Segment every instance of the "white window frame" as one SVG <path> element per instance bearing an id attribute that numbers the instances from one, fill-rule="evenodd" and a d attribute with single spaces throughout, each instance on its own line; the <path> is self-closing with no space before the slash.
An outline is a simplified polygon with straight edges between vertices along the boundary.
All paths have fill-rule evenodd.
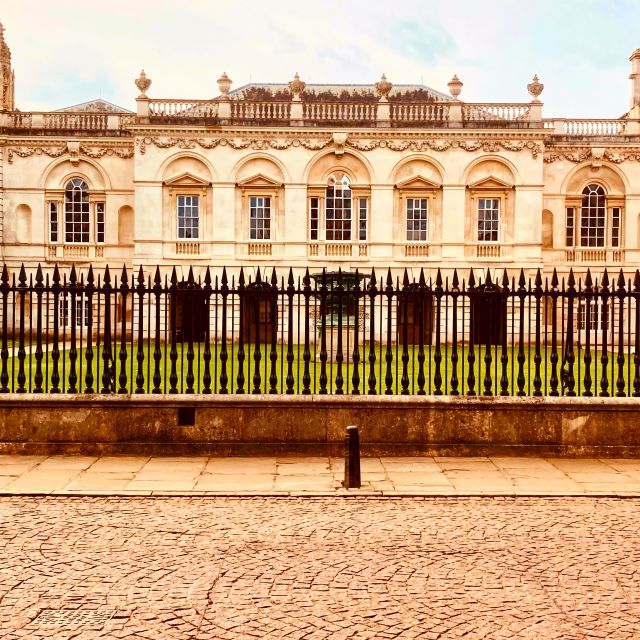
<path id="1" fill-rule="evenodd" d="M 592 181 L 583 187 L 580 192 L 566 197 L 565 202 L 565 244 L 567 248 L 600 250 L 611 249 L 619 249 L 623 247 L 625 231 L 624 226 L 624 196 L 609 194 L 602 184 Z M 602 188 L 604 192 L 604 244 L 596 245 L 583 244 L 583 223 L 584 219 L 583 208 L 583 191 L 592 185 Z M 573 230 L 570 226 L 569 212 L 572 208 L 573 212 Z M 617 239 L 615 238 L 614 225 L 617 219 Z"/>
<path id="2" fill-rule="evenodd" d="M 324 213 L 325 227 L 325 238 L 327 242 L 336 242 L 351 243 L 353 240 L 353 222 L 354 218 L 353 211 L 353 195 L 350 178 L 345 173 L 339 180 L 333 175 L 329 177 L 325 194 Z M 332 227 L 332 233 L 333 237 L 329 238 L 329 232 L 330 222 Z M 330 198 L 329 190 L 333 190 L 333 197 Z M 336 206 L 337 202 L 341 202 L 342 206 Z M 344 214 L 348 211 L 348 219 Z M 329 204 L 330 200 L 332 203 L 331 207 Z"/>
<path id="3" fill-rule="evenodd" d="M 247 198 L 249 214 L 249 240 L 259 242 L 272 242 L 273 219 L 272 214 L 272 199 L 271 195 L 251 194 Z M 263 225 L 260 229 L 260 221 Z"/>
<path id="4" fill-rule="evenodd" d="M 406 197 L 404 200 L 405 241 L 409 243 L 426 243 L 429 239 L 429 202 L 430 198 L 426 196 L 415 196 L 411 195 Z M 417 212 L 419 217 L 414 217 Z M 424 217 L 421 215 L 424 211 Z M 419 203 L 417 207 L 415 203 Z"/>
<path id="5" fill-rule="evenodd" d="M 488 196 L 480 195 L 475 199 L 476 207 L 476 242 L 483 244 L 499 244 L 501 240 L 502 206 L 502 198 L 492 195 Z M 485 219 L 481 221 L 481 213 L 485 214 L 490 211 L 492 214 L 490 220 Z M 486 233 L 495 234 L 495 239 L 491 238 L 487 240 Z M 485 204 L 489 202 L 493 203 L 488 208 Z M 493 212 L 497 214 L 494 220 Z M 481 224 L 486 225 L 481 230 Z M 481 235 L 486 236 L 481 239 Z"/>
<path id="6" fill-rule="evenodd" d="M 362 243 L 364 242 L 368 242 L 369 238 L 369 198 L 362 196 L 356 196 L 358 215 L 358 242 Z"/>
<path id="7" fill-rule="evenodd" d="M 105 244 L 106 238 L 106 207 L 105 202 L 101 201 L 95 203 L 95 236 L 96 244 Z M 99 238 L 102 234 L 102 239 Z"/>
<path id="8" fill-rule="evenodd" d="M 76 176 L 68 180 L 64 187 L 63 202 L 63 224 L 64 244 L 87 245 L 91 243 L 91 234 L 92 230 L 91 219 L 91 201 L 88 184 L 84 178 Z M 82 199 L 78 202 L 75 197 L 68 201 L 67 196 L 68 190 L 73 194 L 80 192 L 86 191 L 86 204 Z M 74 214 L 80 214 L 81 217 L 79 221 L 73 219 Z M 69 190 L 69 184 L 73 184 L 73 188 Z M 86 224 L 86 231 L 82 228 Z M 76 225 L 79 225 L 78 230 L 76 230 Z M 86 189 L 80 188 L 84 185 Z M 71 229 L 69 232 L 69 225 L 71 225 Z M 80 184 L 76 183 L 80 180 Z"/>
<path id="9" fill-rule="evenodd" d="M 176 193 L 176 230 L 178 241 L 200 241 L 200 236 L 201 219 L 200 214 L 200 194 L 188 193 Z M 181 207 L 184 209 L 181 215 Z M 191 214 L 187 216 L 187 211 Z M 196 232 L 194 236 L 194 226 Z M 190 224 L 186 223 L 190 220 Z M 195 220 L 195 225 L 192 224 Z M 196 215 L 193 214 L 195 210 Z"/>
<path id="10" fill-rule="evenodd" d="M 88 327 L 89 307 L 89 301 L 88 297 L 81 293 L 75 294 L 75 309 L 76 313 L 75 318 L 75 327 Z M 72 296 L 68 293 L 61 295 L 58 301 L 58 312 L 59 326 L 71 327 L 72 307 Z"/>
<path id="11" fill-rule="evenodd" d="M 56 200 L 48 200 L 47 205 L 48 235 L 50 244 L 58 244 L 60 241 L 60 203 Z"/>
<path id="12" fill-rule="evenodd" d="M 582 191 L 582 200 L 580 208 L 580 214 L 578 234 L 580 248 L 605 249 L 608 243 L 608 235 L 607 230 L 608 224 L 606 191 L 600 184 L 594 183 L 589 183 Z M 601 197 L 602 204 L 598 203 Z M 585 207 L 585 198 L 588 204 Z M 591 203 L 595 200 L 595 204 Z"/>

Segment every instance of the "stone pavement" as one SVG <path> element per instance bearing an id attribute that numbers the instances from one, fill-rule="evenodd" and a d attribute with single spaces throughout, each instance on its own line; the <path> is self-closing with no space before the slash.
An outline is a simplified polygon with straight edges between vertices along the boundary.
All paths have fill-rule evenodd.
<path id="1" fill-rule="evenodd" d="M 345 463 L 339 458 L 254 457 L 250 458 L 162 457 L 9 456 L 0 454 L 0 494 L 109 494 L 113 495 L 212 494 L 328 494 L 355 493 L 341 488 Z M 629 459 L 503 458 L 466 458 L 425 457 L 421 458 L 362 458 L 362 494 L 389 495 L 640 495 L 640 460 Z"/>
<path id="2" fill-rule="evenodd" d="M 635 498 L 415 497 L 336 496 L 328 497 L 228 497 L 0 496 L 0 640 L 127 638 L 139 640 L 352 639 L 530 640 L 637 639 L 640 635 L 640 500 Z"/>

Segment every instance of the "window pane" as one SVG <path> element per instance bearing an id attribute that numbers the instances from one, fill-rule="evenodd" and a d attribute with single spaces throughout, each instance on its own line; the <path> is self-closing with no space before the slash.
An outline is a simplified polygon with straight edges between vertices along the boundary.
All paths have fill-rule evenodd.
<path id="1" fill-rule="evenodd" d="M 478 201 L 478 241 L 483 242 L 498 242 L 499 238 L 499 232 L 500 216 L 499 207 L 500 203 L 499 199 L 490 199 L 480 198 Z"/>
<path id="2" fill-rule="evenodd" d="M 328 187 L 326 191 L 325 213 L 326 235 L 326 240 L 333 241 L 351 241 L 352 201 L 348 179 L 341 182 L 332 187 Z"/>
<path id="3" fill-rule="evenodd" d="M 178 226 L 178 239 L 197 239 L 199 236 L 198 230 L 199 224 L 199 196 L 178 195 L 177 200 Z"/>
<path id="4" fill-rule="evenodd" d="M 408 198 L 406 202 L 406 241 L 423 242 L 428 239 L 428 200 L 425 198 Z"/>
<path id="5" fill-rule="evenodd" d="M 270 220 L 271 216 L 270 197 L 265 197 L 251 196 L 249 200 L 250 210 L 250 239 L 255 240 L 270 240 Z"/>
<path id="6" fill-rule="evenodd" d="M 86 183 L 79 178 L 75 178 L 66 184 L 64 205 L 65 209 L 65 242 L 74 243 L 89 243 L 89 204 L 88 187 Z"/>
<path id="7" fill-rule="evenodd" d="M 606 211 L 605 194 L 603 189 L 600 185 L 590 184 L 582 192 L 582 202 L 580 222 L 580 245 L 586 247 L 605 247 Z"/>

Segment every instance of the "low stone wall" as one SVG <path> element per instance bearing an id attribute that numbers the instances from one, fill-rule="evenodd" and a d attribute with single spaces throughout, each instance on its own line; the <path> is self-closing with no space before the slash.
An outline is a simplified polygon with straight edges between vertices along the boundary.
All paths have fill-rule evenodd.
<path id="1" fill-rule="evenodd" d="M 214 455 L 342 455 L 346 425 L 359 425 L 363 455 L 525 455 L 634 456 L 640 454 L 640 400 L 633 398 L 519 398 L 380 396 L 158 395 L 154 396 L 44 395 L 0 396 L 0 453 L 52 454 L 57 453 L 119 453 L 167 455 L 209 454 Z"/>

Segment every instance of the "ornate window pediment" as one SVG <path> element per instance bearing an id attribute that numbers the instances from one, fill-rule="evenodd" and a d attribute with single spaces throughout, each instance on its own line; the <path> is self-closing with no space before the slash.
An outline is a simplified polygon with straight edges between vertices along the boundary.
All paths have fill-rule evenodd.
<path id="1" fill-rule="evenodd" d="M 418 174 L 408 178 L 395 184 L 396 188 L 405 190 L 411 189 L 430 190 L 439 189 L 442 185 Z"/>
<path id="2" fill-rule="evenodd" d="M 474 182 L 467 185 L 471 189 L 502 189 L 500 190 L 512 189 L 515 185 L 495 176 L 489 175 Z"/>
<path id="3" fill-rule="evenodd" d="M 237 183 L 237 187 L 248 188 L 269 188 L 273 189 L 283 187 L 282 183 L 260 173 L 259 173 L 242 180 Z"/>
<path id="4" fill-rule="evenodd" d="M 209 186 L 211 185 L 210 181 L 205 180 L 188 172 L 183 173 L 165 181 L 164 185 L 171 186 L 196 186 L 198 187 Z"/>

